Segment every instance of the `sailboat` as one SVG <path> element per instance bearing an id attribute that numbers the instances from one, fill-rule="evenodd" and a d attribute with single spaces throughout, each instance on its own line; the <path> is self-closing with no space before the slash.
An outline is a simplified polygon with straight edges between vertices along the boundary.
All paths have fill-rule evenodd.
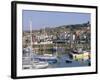
<path id="1" fill-rule="evenodd" d="M 33 44 L 32 39 L 32 20 L 30 23 L 30 43 L 29 50 L 30 56 L 29 54 L 30 61 L 30 65 L 32 65 L 28 67 L 32 68 L 37 69 L 47 68 L 49 66 L 48 62 L 44 61 L 39 61 L 35 59 L 37 57 L 34 51 L 34 54 L 32 51 L 32 44 L 33 46 L 32 42 Z M 25 65 L 24 66 L 25 68 Z M 26 64 L 26 66 L 27 66 L 27 65 Z"/>
<path id="2" fill-rule="evenodd" d="M 47 54 L 45 51 L 45 44 L 44 45 L 44 54 L 42 55 L 38 55 L 37 59 L 39 59 L 39 61 L 46 61 L 50 63 L 56 63 L 57 61 L 57 55 L 55 54 L 56 55 L 52 54 Z M 44 35 L 45 33 L 45 27 L 44 29 Z M 45 40 L 43 41 L 45 42 Z M 57 48 L 57 47 L 56 46 L 56 48 Z"/>

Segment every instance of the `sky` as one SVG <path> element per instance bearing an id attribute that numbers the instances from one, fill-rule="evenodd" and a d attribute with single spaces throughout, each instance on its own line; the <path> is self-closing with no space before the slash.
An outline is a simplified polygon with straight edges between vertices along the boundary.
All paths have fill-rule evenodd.
<path id="1" fill-rule="evenodd" d="M 56 12 L 52 11 L 54 12 L 50 11 L 41 11 L 27 10 L 23 10 L 22 15 L 22 25 L 23 23 L 22 27 L 23 25 L 23 30 L 26 31 L 30 29 L 29 27 L 30 23 L 31 20 L 32 24 L 32 29 L 34 30 L 38 30 L 42 28 L 51 27 L 55 27 L 63 25 L 78 24 L 85 23 L 89 21 L 90 21 L 90 14 L 88 13 L 80 13 L 66 12 Z"/>

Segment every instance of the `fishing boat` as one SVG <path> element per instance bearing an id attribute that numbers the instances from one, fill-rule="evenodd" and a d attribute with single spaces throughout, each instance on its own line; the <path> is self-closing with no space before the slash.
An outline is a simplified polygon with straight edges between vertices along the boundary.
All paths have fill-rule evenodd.
<path id="1" fill-rule="evenodd" d="M 81 60 L 85 61 L 89 59 L 90 59 L 90 52 L 88 51 L 84 51 L 81 49 L 82 50 L 78 49 L 80 50 L 74 50 L 70 52 L 72 53 L 70 53 L 73 59 L 76 60 Z"/>

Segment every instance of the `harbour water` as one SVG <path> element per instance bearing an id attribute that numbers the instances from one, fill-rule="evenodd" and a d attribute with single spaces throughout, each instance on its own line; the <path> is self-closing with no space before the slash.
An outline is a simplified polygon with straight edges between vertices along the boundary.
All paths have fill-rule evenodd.
<path id="1" fill-rule="evenodd" d="M 69 57 L 68 59 L 67 55 L 62 55 L 59 59 L 58 57 L 58 62 L 57 63 L 53 63 L 49 64 L 49 68 L 57 68 L 70 67 L 78 67 L 89 66 L 89 61 L 88 60 L 82 61 L 81 60 L 77 61 L 73 60 L 70 62 L 66 62 L 67 58 L 69 61 Z"/>
<path id="2" fill-rule="evenodd" d="M 42 69 L 46 68 L 44 69 L 51 68 L 57 68 L 72 67 L 80 67 L 91 66 L 91 63 L 90 58 L 86 59 L 85 60 L 81 58 L 77 59 L 74 59 L 70 57 L 69 52 L 69 51 L 66 52 L 65 50 L 61 49 L 54 50 L 50 49 L 50 50 L 41 51 L 41 53 L 45 52 L 45 56 L 44 54 L 39 54 L 38 52 L 36 53 L 31 52 L 33 55 L 31 57 L 31 62 L 33 62 L 33 63 L 33 64 L 30 64 L 31 65 L 29 66 L 34 65 L 34 64 L 34 60 L 35 61 L 39 61 L 37 62 L 39 63 L 36 62 L 35 64 L 37 64 L 39 64 L 34 66 L 36 67 L 38 66 L 41 65 L 39 66 L 44 66 L 44 67 L 38 69 Z M 43 65 L 44 64 L 44 61 L 46 65 L 47 64 L 49 65 L 45 67 L 46 66 Z M 37 69 L 33 67 L 31 68 L 28 69 Z M 29 52 L 28 52 L 29 55 L 31 53 Z M 27 62 L 25 60 L 22 61 Z M 41 62 L 43 62 L 43 63 L 42 65 Z M 29 62 L 27 64 L 29 65 Z"/>
<path id="3" fill-rule="evenodd" d="M 71 67 L 81 67 L 90 66 L 90 60 L 74 60 L 70 58 L 69 58 L 68 54 L 63 54 L 65 55 L 61 55 L 60 57 L 57 57 L 57 62 L 48 61 L 49 65 L 47 68 L 58 68 Z M 41 61 L 41 60 L 40 59 L 40 61 Z"/>

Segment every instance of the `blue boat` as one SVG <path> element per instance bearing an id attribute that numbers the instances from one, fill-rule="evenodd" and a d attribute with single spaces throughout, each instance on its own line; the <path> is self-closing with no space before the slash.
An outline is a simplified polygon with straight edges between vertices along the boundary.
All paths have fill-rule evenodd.
<path id="1" fill-rule="evenodd" d="M 56 63 L 57 61 L 57 56 L 55 55 L 45 54 L 47 55 L 38 55 L 34 58 L 37 59 L 40 61 L 46 61 L 50 63 Z"/>

